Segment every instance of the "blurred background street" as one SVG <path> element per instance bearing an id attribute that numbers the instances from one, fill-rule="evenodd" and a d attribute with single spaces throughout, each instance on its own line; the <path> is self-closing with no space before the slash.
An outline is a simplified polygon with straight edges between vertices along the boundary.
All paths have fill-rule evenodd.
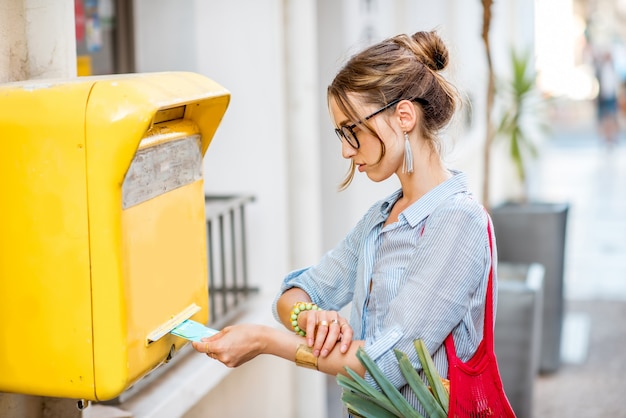
<path id="1" fill-rule="evenodd" d="M 555 201 L 567 201 L 571 204 L 567 233 L 565 271 L 565 317 L 562 342 L 562 365 L 556 373 L 538 375 L 534 390 L 534 418 L 573 417 L 626 417 L 623 395 L 626 386 L 626 358 L 623 353 L 626 342 L 626 272 L 626 134 L 622 126 L 618 145 L 608 148 L 597 132 L 592 103 L 582 103 L 554 121 L 552 138 L 545 143 L 541 155 L 541 180 L 536 186 L 543 198 Z"/>

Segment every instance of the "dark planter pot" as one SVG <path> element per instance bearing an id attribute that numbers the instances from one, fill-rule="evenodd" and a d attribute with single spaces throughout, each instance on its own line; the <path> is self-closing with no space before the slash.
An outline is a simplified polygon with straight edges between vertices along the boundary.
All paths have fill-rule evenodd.
<path id="1" fill-rule="evenodd" d="M 494 345 L 500 373 L 505 392 L 517 418 L 531 418 L 533 409 L 533 395 L 535 378 L 538 372 L 540 354 L 542 313 L 543 285 L 545 270 L 541 264 L 520 264 L 498 263 L 498 304 L 494 335 Z"/>
<path id="2" fill-rule="evenodd" d="M 531 202 L 526 204 L 509 203 L 493 208 L 491 212 L 496 238 L 499 262 L 518 263 L 538 263 L 544 266 L 545 272 L 543 294 L 541 350 L 540 350 L 539 373 L 549 373 L 557 371 L 560 365 L 561 335 L 564 309 L 563 286 L 566 231 L 569 203 L 559 203 Z"/>

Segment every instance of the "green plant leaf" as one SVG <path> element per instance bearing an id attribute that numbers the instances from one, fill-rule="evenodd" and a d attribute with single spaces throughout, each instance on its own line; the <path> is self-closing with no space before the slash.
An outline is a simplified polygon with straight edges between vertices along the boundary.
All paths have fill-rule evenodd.
<path id="1" fill-rule="evenodd" d="M 389 398 L 372 386 L 364 379 L 359 375 L 348 367 L 345 368 L 350 377 L 347 377 L 342 375 L 338 375 L 337 380 L 342 387 L 347 388 L 361 394 L 375 399 L 388 410 L 399 415 L 400 411 L 395 407 Z"/>
<path id="2" fill-rule="evenodd" d="M 513 164 L 519 180 L 524 184 L 527 177 L 525 160 L 529 158 L 536 158 L 538 154 L 537 149 L 533 141 L 533 134 L 545 135 L 549 133 L 550 129 L 540 108 L 549 101 L 539 95 L 536 87 L 537 83 L 537 74 L 532 67 L 532 56 L 530 50 L 518 50 L 510 48 L 510 76 L 506 81 L 501 79 L 497 93 L 501 107 L 501 115 L 496 130 L 496 135 L 499 139 L 508 141 L 509 155 Z"/>
<path id="3" fill-rule="evenodd" d="M 374 400 L 352 392 L 344 391 L 342 395 L 342 400 L 350 412 L 352 414 L 360 416 L 364 418 L 402 418 L 403 415 L 392 413 L 380 405 Z"/>
<path id="4" fill-rule="evenodd" d="M 425 412 L 432 418 L 447 418 L 447 413 L 428 388 L 418 373 L 413 366 L 406 354 L 398 350 L 394 350 L 399 363 L 400 368 L 408 384 L 416 395 L 420 403 L 424 408 Z M 435 376 L 438 380 L 439 375 Z"/>
<path id="5" fill-rule="evenodd" d="M 518 176 L 523 182 L 525 178 L 525 174 L 520 147 L 520 134 L 519 129 L 515 128 L 511 133 L 510 155 L 518 173 Z"/>
<path id="6" fill-rule="evenodd" d="M 430 355 L 422 339 L 419 339 L 414 341 L 415 348 L 429 383 L 435 397 L 445 411 L 449 411 L 449 395 L 446 389 L 444 388 L 439 376 L 438 372 Z"/>
<path id="7" fill-rule="evenodd" d="M 337 377 L 338 384 L 344 389 L 343 393 L 351 392 L 376 404 L 390 413 L 394 416 L 401 416 L 400 412 L 385 395 L 373 387 L 359 375 L 348 367 L 344 367 L 351 376 L 346 376 L 339 374 Z"/>
<path id="8" fill-rule="evenodd" d="M 361 385 L 350 378 L 342 374 L 337 374 L 336 380 L 339 386 L 346 390 L 348 390 L 365 395 L 371 396 Z"/>
<path id="9" fill-rule="evenodd" d="M 419 417 L 420 415 L 408 402 L 389 380 L 386 377 L 375 363 L 360 346 L 356 354 L 357 357 L 368 371 L 380 387 L 397 409 L 401 412 L 401 416 L 406 418 L 415 417 Z"/>

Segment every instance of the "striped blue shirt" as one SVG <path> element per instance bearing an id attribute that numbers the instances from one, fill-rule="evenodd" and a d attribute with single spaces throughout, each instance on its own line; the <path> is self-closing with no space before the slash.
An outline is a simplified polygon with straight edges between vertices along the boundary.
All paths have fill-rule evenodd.
<path id="1" fill-rule="evenodd" d="M 444 340 L 452 331 L 458 355 L 464 362 L 471 358 L 482 338 L 485 300 L 491 259 L 487 228 L 488 216 L 480 204 L 469 193 L 465 174 L 454 170 L 452 177 L 434 188 L 402 212 L 395 223 L 383 226 L 393 205 L 402 195 L 401 190 L 374 204 L 341 242 L 324 256 L 317 265 L 291 272 L 284 280 L 276 300 L 287 289 L 297 287 L 303 289 L 320 308 L 327 310 L 339 310 L 351 302 L 350 323 L 354 330 L 356 339 L 365 341 L 365 350 L 391 381 L 409 400 L 414 406 L 418 405 L 403 377 L 393 350 L 398 349 L 407 354 L 417 370 L 422 369 L 413 344 L 414 339 L 423 339 L 441 376 L 446 377 L 448 368 Z M 497 295 L 494 263 L 494 303 Z M 273 307 L 274 316 L 278 319 L 275 300 Z M 366 379 L 374 385 L 372 378 L 367 372 Z M 496 258 L 494 238 L 494 262 Z"/>

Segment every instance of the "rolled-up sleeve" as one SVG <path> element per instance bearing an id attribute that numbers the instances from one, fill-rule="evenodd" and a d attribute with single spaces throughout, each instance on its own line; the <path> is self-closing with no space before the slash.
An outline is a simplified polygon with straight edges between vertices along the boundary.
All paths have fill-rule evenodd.
<path id="1" fill-rule="evenodd" d="M 317 265 L 293 271 L 286 276 L 281 285 L 280 289 L 273 302 L 272 309 L 275 319 L 280 322 L 277 310 L 277 302 L 281 295 L 287 290 L 294 287 L 300 288 L 306 292 L 314 303 L 324 310 L 338 310 L 352 301 L 354 290 L 355 282 L 359 269 L 359 257 L 364 241 L 364 237 L 376 217 L 375 207 L 380 207 L 380 203 L 374 205 L 340 243 L 333 249 L 325 254 Z"/>

